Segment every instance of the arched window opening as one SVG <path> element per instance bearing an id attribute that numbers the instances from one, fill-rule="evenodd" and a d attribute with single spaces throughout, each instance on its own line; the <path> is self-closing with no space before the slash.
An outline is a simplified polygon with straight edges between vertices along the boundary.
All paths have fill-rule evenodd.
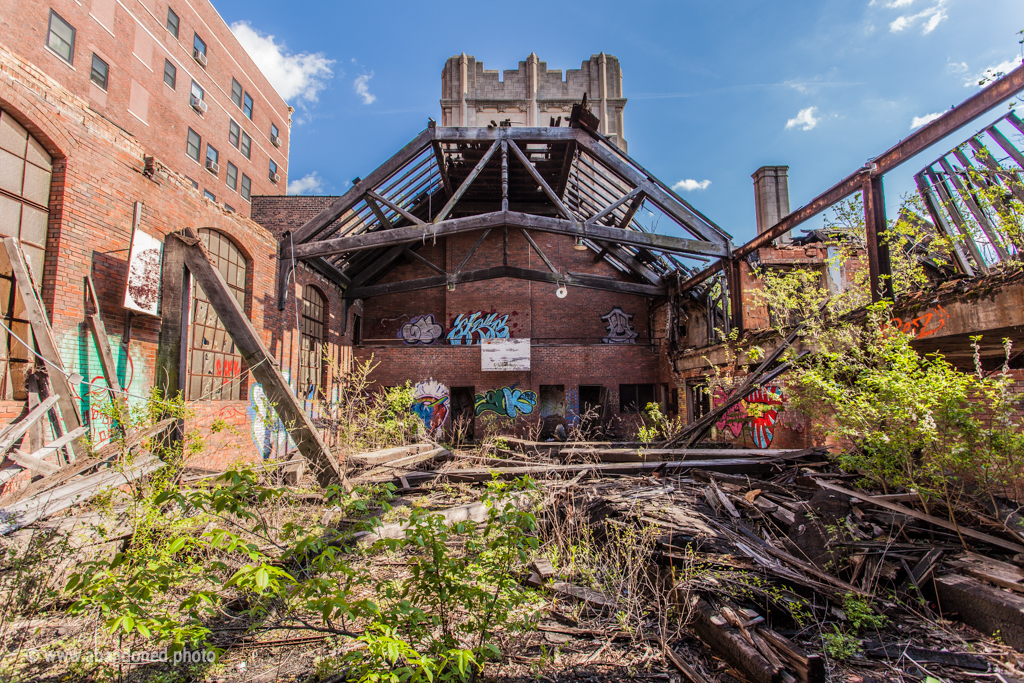
<path id="1" fill-rule="evenodd" d="M 303 398 L 309 400 L 315 399 L 322 389 L 323 369 L 324 364 L 323 353 L 326 325 L 326 307 L 324 297 L 315 287 L 306 284 L 303 295 L 300 343 L 300 374 L 299 389 Z"/>
<path id="2" fill-rule="evenodd" d="M 37 140 L 6 111 L 0 110 L 0 235 L 18 238 L 36 288 L 42 284 L 48 221 L 52 160 L 41 143 Z M 0 328 L 0 400 L 27 400 L 26 375 L 32 368 L 33 353 L 4 329 Z M 0 321 L 27 342 L 32 343 L 31 331 L 6 254 L 0 249 Z"/>
<path id="3" fill-rule="evenodd" d="M 202 288 L 193 280 L 192 310 L 189 349 L 187 395 L 189 400 L 241 400 L 244 364 L 233 340 L 214 310 Z M 215 230 L 199 229 L 199 235 L 206 247 L 214 266 L 218 269 L 244 311 L 246 302 L 247 260 L 239 248 L 225 235 Z"/>

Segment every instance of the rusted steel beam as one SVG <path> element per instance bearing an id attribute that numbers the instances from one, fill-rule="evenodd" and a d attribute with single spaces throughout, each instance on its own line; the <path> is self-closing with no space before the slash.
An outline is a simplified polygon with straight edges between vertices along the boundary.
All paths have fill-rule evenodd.
<path id="1" fill-rule="evenodd" d="M 942 116 L 923 127 L 876 158 L 866 167 L 858 170 L 813 199 L 806 205 L 792 212 L 762 234 L 733 251 L 733 258 L 742 258 L 763 247 L 770 245 L 774 240 L 843 199 L 862 189 L 864 175 L 883 175 L 956 130 L 977 118 L 1024 89 L 1024 66 L 1020 66 Z M 723 268 L 720 260 L 684 281 L 680 289 L 686 291 Z"/>
<path id="2" fill-rule="evenodd" d="M 877 302 L 883 299 L 894 300 L 889 246 L 886 240 L 887 223 L 885 211 L 883 182 L 881 176 L 864 177 L 863 187 L 866 246 L 868 261 L 872 301 Z"/>

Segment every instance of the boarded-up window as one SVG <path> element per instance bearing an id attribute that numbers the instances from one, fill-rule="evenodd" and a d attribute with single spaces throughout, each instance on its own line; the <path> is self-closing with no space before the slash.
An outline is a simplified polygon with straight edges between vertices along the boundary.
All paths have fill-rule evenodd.
<path id="1" fill-rule="evenodd" d="M 188 366 L 188 400 L 240 400 L 243 381 L 244 363 L 232 340 L 199 284 L 193 281 L 193 289 Z M 243 253 L 226 235 L 212 229 L 199 229 L 199 236 L 207 247 L 213 265 L 218 268 L 242 309 L 246 311 L 246 286 L 247 262 Z"/>
<path id="2" fill-rule="evenodd" d="M 324 298 L 315 287 L 308 285 L 304 287 L 300 345 L 300 378 L 299 389 L 302 393 L 302 398 L 311 400 L 317 397 L 318 389 L 322 388 L 323 364 L 323 347 L 325 339 L 326 319 L 326 307 Z"/>

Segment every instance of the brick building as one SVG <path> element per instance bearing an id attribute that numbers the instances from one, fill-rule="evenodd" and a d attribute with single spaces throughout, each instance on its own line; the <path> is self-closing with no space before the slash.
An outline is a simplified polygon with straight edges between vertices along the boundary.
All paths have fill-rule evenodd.
<path id="1" fill-rule="evenodd" d="M 264 197 L 255 201 L 253 217 L 281 238 L 281 281 L 286 281 L 292 261 L 308 265 L 342 288 L 343 333 L 353 341 L 353 358 L 378 362 L 372 377 L 381 387 L 412 383 L 416 392 L 416 409 L 429 427 L 461 423 L 479 436 L 484 420 L 498 419 L 519 432 L 539 424 L 573 423 L 588 410 L 619 435 L 634 430 L 638 413 L 649 401 L 674 406 L 673 382 L 663 347 L 666 334 L 653 323 L 667 292 L 666 280 L 687 255 L 725 255 L 730 237 L 624 154 L 621 72 L 616 58 L 601 53 L 563 77 L 532 55 L 502 79 L 465 54 L 448 60 L 442 75 L 442 126 L 431 127 L 341 197 Z M 652 220 L 687 237 L 650 234 Z"/>
<path id="2" fill-rule="evenodd" d="M 249 218 L 249 202 L 227 199 L 240 191 L 244 175 L 251 193 L 283 193 L 287 179 L 288 109 L 207 2 L 173 7 L 96 1 L 87 9 L 77 3 L 6 3 L 0 21 L 0 234 L 17 238 L 31 278 L 45 308 L 62 371 L 46 365 L 17 339 L 31 343 L 33 331 L 21 301 L 26 282 L 15 276 L 5 256 L 0 259 L 0 279 L 8 283 L 0 307 L 0 321 L 15 334 L 0 334 L 0 422 L 22 417 L 35 394 L 28 378 L 62 375 L 71 399 L 60 404 L 58 425 L 65 430 L 82 423 L 94 445 L 110 437 L 107 385 L 96 340 L 85 323 L 92 304 L 86 293 L 86 278 L 92 277 L 117 379 L 132 406 L 142 406 L 154 388 L 173 392 L 156 368 L 161 320 L 155 292 L 150 316 L 141 311 L 128 279 L 136 266 L 132 241 L 156 240 L 156 269 L 142 274 L 159 278 L 159 245 L 170 232 L 188 228 L 197 232 L 295 391 L 313 372 L 301 370 L 302 344 L 324 343 L 336 359 L 343 355 L 333 322 L 340 309 L 337 287 L 314 272 L 300 267 L 288 283 L 295 295 L 289 308 L 277 309 L 276 237 Z M 222 468 L 232 460 L 265 457 L 288 446 L 283 426 L 261 399 L 261 387 L 249 378 L 246 366 L 198 286 L 184 303 L 190 313 L 186 359 L 181 390 L 196 414 L 192 422 L 207 446 L 192 464 L 201 468 Z M 203 160 L 210 145 L 219 152 L 217 175 L 188 157 L 188 130 L 201 136 Z M 50 424 L 27 435 L 19 448 L 30 454 L 57 436 Z M 0 466 L 0 485 L 16 485 L 29 475 L 9 461 Z M 191 104 L 189 89 L 193 78 L 204 91 L 202 116 Z M 105 89 L 94 81 L 93 54 L 105 63 Z M 195 34 L 207 43 L 205 67 L 193 55 Z M 239 189 L 225 193 L 227 172 L 235 167 Z M 162 79 L 166 62 L 176 67 L 175 88 Z M 249 159 L 235 147 L 232 122 L 238 125 L 238 147 L 249 140 Z M 325 382 L 330 364 L 315 368 L 315 382 Z M 232 99 L 233 82 L 241 86 L 240 108 Z M 164 23 L 173 10 L 178 37 Z M 272 183 L 268 170 L 274 159 L 280 178 Z"/>
<path id="3" fill-rule="evenodd" d="M 40 1 L 3 0 L 0 4 L 0 42 L 82 100 L 105 119 L 127 132 L 152 156 L 159 159 L 168 168 L 187 177 L 194 187 L 213 201 L 248 216 L 251 195 L 284 194 L 287 183 L 290 109 L 251 59 L 209 1 L 194 3 L 100 0 L 83 3 L 68 0 Z"/>

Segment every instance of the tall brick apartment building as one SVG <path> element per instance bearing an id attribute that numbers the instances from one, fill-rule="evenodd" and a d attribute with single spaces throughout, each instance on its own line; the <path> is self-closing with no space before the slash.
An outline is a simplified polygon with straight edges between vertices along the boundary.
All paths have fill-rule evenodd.
<path id="1" fill-rule="evenodd" d="M 206 198 L 247 216 L 252 195 L 284 194 L 287 181 L 290 108 L 252 61 L 210 2 L 166 2 L 99 0 L 83 3 L 72 0 L 4 0 L 0 5 L 0 42 L 82 100 L 97 114 L 130 134 L 150 155 L 157 158 L 168 168 L 185 176 Z"/>
<path id="2" fill-rule="evenodd" d="M 133 405 L 142 405 L 152 389 L 181 390 L 196 412 L 193 423 L 208 444 L 196 466 L 221 467 L 233 459 L 265 456 L 287 443 L 283 427 L 262 401 L 261 387 L 250 380 L 244 363 L 198 286 L 191 289 L 187 355 L 181 387 L 167 387 L 156 367 L 160 322 L 156 296 L 143 305 L 127 294 L 131 251 L 144 241 L 159 246 L 168 233 L 190 227 L 198 233 L 282 369 L 296 387 L 310 378 L 300 376 L 300 344 L 326 344 L 336 357 L 342 352 L 330 321 L 339 309 L 337 287 L 307 268 L 299 267 L 286 284 L 295 292 L 290 308 L 277 309 L 276 238 L 249 218 L 249 200 L 257 194 L 283 194 L 286 185 L 290 109 L 248 57 L 209 2 L 173 3 L 56 0 L 52 3 L 3 1 L 0 11 L 0 234 L 18 239 L 36 290 L 47 310 L 55 347 L 70 383 L 74 409 L 61 407 L 64 424 L 76 420 L 87 426 L 94 443 L 109 438 L 111 425 L 101 406 L 108 400 L 98 347 L 86 324 L 86 277 L 91 276 L 99 296 L 99 313 L 108 333 L 117 377 Z M 30 350 L 6 332 L 0 335 L 0 420 L 9 421 L 25 413 L 29 390 L 25 379 L 43 366 Z M 0 258 L 0 280 L 7 282 L 0 306 L 0 321 L 27 342 L 32 333 L 11 283 L 12 268 Z M 0 484 L 10 485 L 28 476 L 9 462 L 0 465 Z M 21 447 L 28 452 L 54 436 L 32 434 Z"/>

